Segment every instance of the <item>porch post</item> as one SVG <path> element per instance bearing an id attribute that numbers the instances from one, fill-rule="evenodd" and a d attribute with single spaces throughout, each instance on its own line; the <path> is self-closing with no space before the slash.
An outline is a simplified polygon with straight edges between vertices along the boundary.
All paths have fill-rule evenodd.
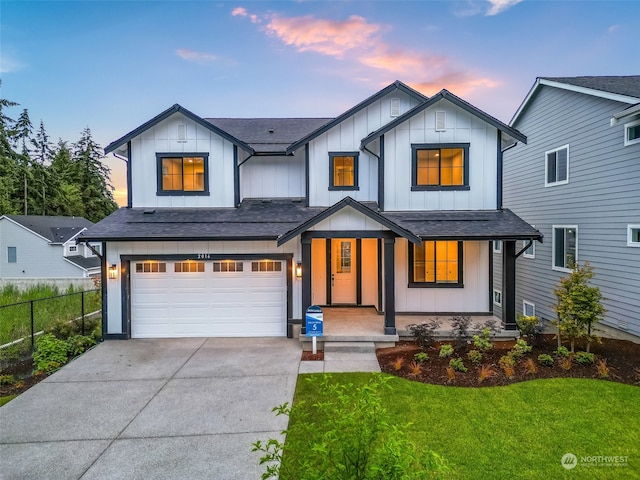
<path id="1" fill-rule="evenodd" d="M 517 330 L 516 315 L 516 269 L 516 241 L 503 241 L 503 274 L 502 297 L 502 319 L 503 327 L 507 330 Z"/>
<path id="2" fill-rule="evenodd" d="M 301 239 L 302 249 L 302 317 L 301 336 L 306 334 L 305 318 L 306 310 L 311 304 L 311 281 L 312 277 L 311 266 L 311 243 L 312 239 L 307 237 L 303 234 Z"/>
<path id="3" fill-rule="evenodd" d="M 385 322 L 385 335 L 396 335 L 395 310 L 395 276 L 394 265 L 395 267 L 394 254 L 395 238 L 384 238 L 384 276 L 385 306 L 384 310 Z"/>

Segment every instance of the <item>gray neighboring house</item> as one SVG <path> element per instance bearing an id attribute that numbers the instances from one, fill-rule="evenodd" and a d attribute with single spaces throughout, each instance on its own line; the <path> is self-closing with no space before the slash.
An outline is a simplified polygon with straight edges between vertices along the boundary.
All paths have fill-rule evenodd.
<path id="1" fill-rule="evenodd" d="M 528 144 L 518 143 L 504 151 L 503 190 L 504 205 L 544 234 L 544 243 L 532 245 L 517 259 L 516 304 L 518 313 L 533 314 L 549 321 L 555 318 L 553 306 L 557 301 L 553 289 L 569 271 L 566 266 L 572 257 L 582 264 L 587 261 L 596 269 L 592 284 L 599 287 L 605 298 L 606 318 L 602 324 L 610 336 L 635 339 L 640 338 L 640 199 L 638 195 L 640 180 L 640 76 L 599 77 L 581 77 L 538 78 L 509 125 L 527 134 Z M 500 243 L 494 244 L 494 285 L 501 285 Z M 502 299 L 500 291 L 494 289 L 494 308 L 499 314 Z M 521 243 L 518 252 L 526 246 Z"/>
<path id="2" fill-rule="evenodd" d="M 100 274 L 101 267 L 99 258 L 84 244 L 76 244 L 77 237 L 94 223 L 81 217 L 22 215 L 2 215 L 0 219 L 0 280 L 19 279 L 85 278 Z M 94 245 L 99 251 L 101 244 Z"/>

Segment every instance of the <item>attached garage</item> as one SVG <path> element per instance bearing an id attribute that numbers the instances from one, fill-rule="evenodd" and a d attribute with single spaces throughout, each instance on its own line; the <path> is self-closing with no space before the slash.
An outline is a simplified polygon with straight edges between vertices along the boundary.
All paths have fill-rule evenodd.
<path id="1" fill-rule="evenodd" d="M 217 260 L 199 259 L 176 259 L 130 260 L 130 330 L 132 338 L 217 337 L 239 337 L 282 336 L 286 335 L 288 311 L 288 262 L 284 259 L 250 259 Z"/>

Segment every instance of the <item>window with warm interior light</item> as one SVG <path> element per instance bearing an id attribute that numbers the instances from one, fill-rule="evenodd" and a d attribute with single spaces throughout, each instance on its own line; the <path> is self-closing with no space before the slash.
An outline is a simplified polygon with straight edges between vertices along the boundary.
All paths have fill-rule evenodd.
<path id="1" fill-rule="evenodd" d="M 160 262 L 149 261 L 147 262 L 140 262 L 136 263 L 136 273 L 166 273 L 166 263 Z"/>
<path id="2" fill-rule="evenodd" d="M 462 286 L 462 267 L 463 243 L 459 241 L 423 241 L 421 245 L 409 244 L 409 286 Z"/>
<path id="3" fill-rule="evenodd" d="M 243 272 L 243 261 L 227 261 L 217 261 L 213 262 L 213 272 Z"/>
<path id="4" fill-rule="evenodd" d="M 204 266 L 204 262 L 188 261 L 183 262 L 176 262 L 174 265 L 174 272 L 179 273 L 186 273 L 203 272 L 205 271 Z"/>
<path id="5" fill-rule="evenodd" d="M 577 237 L 578 233 L 577 226 L 554 226 L 553 227 L 552 255 L 553 261 L 552 268 L 559 271 L 570 272 L 573 265 L 578 259 Z"/>
<path id="6" fill-rule="evenodd" d="M 413 144 L 412 149 L 412 190 L 469 189 L 468 178 L 468 166 L 469 144 Z"/>
<path id="7" fill-rule="evenodd" d="M 359 152 L 333 152 L 329 154 L 330 173 L 329 190 L 358 190 L 358 164 Z"/>
<path id="8" fill-rule="evenodd" d="M 158 170 L 158 194 L 165 195 L 208 195 L 208 154 L 187 154 L 183 155 L 167 154 L 157 154 Z"/>
<path id="9" fill-rule="evenodd" d="M 252 272 L 271 272 L 278 271 L 276 272 L 282 271 L 282 261 L 262 260 L 260 261 L 256 261 L 252 262 Z"/>

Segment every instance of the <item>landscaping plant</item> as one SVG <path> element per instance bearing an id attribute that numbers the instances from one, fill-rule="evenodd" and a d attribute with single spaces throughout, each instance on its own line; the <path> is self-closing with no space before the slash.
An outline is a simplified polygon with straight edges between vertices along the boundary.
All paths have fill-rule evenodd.
<path id="1" fill-rule="evenodd" d="M 553 366 L 554 362 L 554 360 L 552 356 L 547 354 L 540 354 L 538 357 L 538 361 L 539 361 L 541 365 L 549 367 Z"/>
<path id="2" fill-rule="evenodd" d="M 413 324 L 406 326 L 412 336 L 414 336 L 417 344 L 424 349 L 430 347 L 435 342 L 435 331 L 441 326 L 441 322 L 437 319 L 432 319 L 428 322 L 424 322 L 420 324 Z"/>
<path id="3" fill-rule="evenodd" d="M 419 363 L 425 363 L 428 358 L 428 354 L 424 352 L 419 352 L 414 355 L 414 360 Z"/>
<path id="4" fill-rule="evenodd" d="M 482 352 L 489 351 L 494 346 L 490 340 L 491 331 L 489 327 L 484 327 L 480 334 L 473 334 L 473 342 L 476 349 Z"/>
<path id="5" fill-rule="evenodd" d="M 481 363 L 483 356 L 483 355 L 480 351 L 476 350 L 470 350 L 467 355 L 467 356 L 472 363 L 477 364 Z"/>
<path id="6" fill-rule="evenodd" d="M 446 344 L 441 346 L 441 348 L 439 352 L 439 357 L 442 358 L 446 358 L 451 356 L 454 352 L 453 346 Z"/>
<path id="7" fill-rule="evenodd" d="M 602 378 L 609 378 L 610 373 L 610 369 L 607 365 L 607 363 L 606 359 L 599 359 L 596 365 L 597 372 L 599 377 Z"/>
<path id="8" fill-rule="evenodd" d="M 470 338 L 470 334 L 469 330 L 471 322 L 471 317 L 466 315 L 462 316 L 455 316 L 451 318 L 452 333 L 457 345 L 460 346 L 465 345 Z"/>
<path id="9" fill-rule="evenodd" d="M 36 350 L 33 354 L 33 358 L 35 370 L 39 372 L 48 373 L 58 369 L 67 362 L 68 344 L 63 340 L 57 338 L 51 334 L 44 334 L 36 340 Z"/>
<path id="10" fill-rule="evenodd" d="M 482 365 L 479 371 L 478 378 L 478 382 L 481 383 L 485 380 L 491 377 L 496 373 L 492 366 L 490 365 Z"/>
<path id="11" fill-rule="evenodd" d="M 586 366 L 593 365 L 595 360 L 595 355 L 592 353 L 580 351 L 576 353 L 575 357 L 575 361 L 580 364 Z"/>
<path id="12" fill-rule="evenodd" d="M 450 359 L 449 364 L 454 370 L 460 372 L 465 373 L 469 370 L 468 369 L 464 364 L 462 359 L 458 357 Z"/>

